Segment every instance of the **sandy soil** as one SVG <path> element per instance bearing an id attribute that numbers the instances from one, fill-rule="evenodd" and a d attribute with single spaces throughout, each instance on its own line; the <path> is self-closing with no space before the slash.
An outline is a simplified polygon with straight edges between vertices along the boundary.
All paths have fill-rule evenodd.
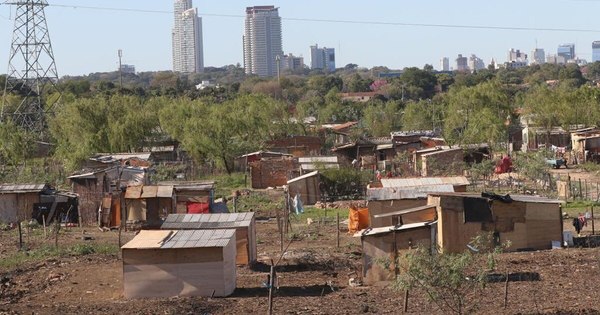
<path id="1" fill-rule="evenodd" d="M 122 295 L 122 262 L 115 256 L 88 255 L 47 260 L 39 263 L 20 266 L 16 269 L 0 271 L 0 314 L 235 314 L 264 313 L 267 309 L 267 290 L 263 286 L 269 267 L 261 262 L 253 269 L 238 267 L 238 288 L 232 296 L 225 298 L 178 298 L 135 300 L 124 299 Z M 403 307 L 402 294 L 387 287 L 349 287 L 347 281 L 361 269 L 359 240 L 342 232 L 341 246 L 337 249 L 334 225 L 315 225 L 307 226 L 294 226 L 295 235 L 301 239 L 293 242 L 278 268 L 279 288 L 275 294 L 274 305 L 275 314 L 353 314 L 366 313 L 399 314 Z M 512 314 L 546 313 L 551 314 L 600 314 L 600 294 L 595 288 L 600 275 L 600 249 L 562 249 L 534 252 L 501 254 L 497 273 L 538 273 L 541 280 L 509 282 L 508 307 L 504 309 L 504 283 L 490 283 L 480 296 L 474 297 L 470 301 L 478 301 L 478 313 L 487 314 L 503 313 Z M 258 250 L 261 261 L 276 260 L 280 254 L 275 221 L 258 224 Z M 419 292 L 411 292 L 408 307 L 410 313 L 424 314 L 443 313 Z M 117 232 L 87 232 L 102 242 L 117 242 Z M 2 234 L 0 238 L 2 244 L 1 257 L 9 255 L 15 242 Z M 60 239 L 62 243 L 81 242 L 77 232 Z M 125 238 L 132 237 L 130 232 Z"/>

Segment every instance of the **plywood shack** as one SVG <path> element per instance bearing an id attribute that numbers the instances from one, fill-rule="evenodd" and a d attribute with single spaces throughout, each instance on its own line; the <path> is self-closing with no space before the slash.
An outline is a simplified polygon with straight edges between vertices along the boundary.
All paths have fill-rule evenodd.
<path id="1" fill-rule="evenodd" d="M 358 232 L 353 236 L 361 238 L 362 250 L 362 279 L 364 284 L 373 285 L 383 281 L 393 281 L 398 272 L 396 264 L 397 258 L 403 256 L 405 251 L 421 246 L 431 248 L 435 241 L 436 226 L 434 222 L 417 222 L 396 227 L 391 226 L 369 229 Z"/>
<path id="2" fill-rule="evenodd" d="M 160 229 L 175 230 L 187 230 L 191 229 L 195 230 L 214 229 L 236 229 L 236 247 L 237 251 L 236 260 L 236 264 L 241 265 L 247 265 L 255 261 L 257 257 L 256 250 L 256 227 L 255 223 L 254 212 L 248 212 L 244 213 L 230 213 L 208 214 L 170 214 L 162 225 Z"/>
<path id="3" fill-rule="evenodd" d="M 173 186 L 174 190 L 175 208 L 171 213 L 179 213 L 183 214 L 188 213 L 193 209 L 204 209 L 206 213 L 210 212 L 214 198 L 215 181 L 184 182 L 180 182 L 174 181 L 172 182 L 159 182 L 158 186 Z"/>
<path id="4" fill-rule="evenodd" d="M 427 194 L 433 192 L 450 192 L 465 191 L 469 182 L 464 176 L 457 176 L 455 177 L 436 177 L 402 178 L 382 179 L 379 186 L 369 186 L 367 190 L 367 194 L 369 213 L 371 217 L 371 228 L 382 227 L 398 224 L 398 216 L 384 216 L 386 214 L 427 205 Z M 429 208 L 404 216 L 404 223 L 412 223 L 426 221 L 432 221 L 435 216 L 435 210 Z"/>
<path id="5" fill-rule="evenodd" d="M 513 251 L 524 250 L 535 250 L 550 249 L 553 241 L 560 241 L 562 245 L 563 235 L 563 227 L 559 200 L 523 195 L 511 195 L 512 202 L 508 203 L 493 199 L 485 198 L 478 194 L 458 193 L 431 193 L 427 204 L 436 206 L 438 222 L 438 236 L 437 243 L 439 248 L 445 252 L 462 252 L 475 236 L 481 233 L 489 232 L 495 235 L 499 243 L 510 241 L 511 246 L 507 249 Z"/>
<path id="6" fill-rule="evenodd" d="M 165 218 L 168 214 L 173 213 L 175 200 L 173 192 L 174 190 L 173 186 L 167 185 L 156 186 L 150 185 L 143 186 L 140 185 L 136 186 L 128 186 L 125 195 L 125 201 L 127 209 L 127 223 L 133 223 L 142 222 L 147 226 L 160 226 L 161 218 Z"/>
<path id="7" fill-rule="evenodd" d="M 0 185 L 0 223 L 14 223 L 25 220 L 31 219 L 34 206 L 34 204 L 40 203 L 40 194 L 45 190 L 50 188 L 44 184 L 26 184 L 24 185 Z"/>
<path id="8" fill-rule="evenodd" d="M 321 183 L 320 179 L 320 175 L 318 171 L 314 171 L 287 181 L 289 189 L 290 195 L 294 196 L 300 193 L 300 197 L 304 205 L 313 205 L 321 199 L 321 192 L 319 188 Z"/>
<path id="9" fill-rule="evenodd" d="M 128 298 L 165 297 L 184 296 L 227 296 L 234 292 L 236 286 L 235 245 L 235 230 L 231 229 L 226 230 L 217 229 L 213 230 L 193 230 L 185 231 L 163 230 L 143 230 L 132 240 L 122 247 L 124 296 Z"/>

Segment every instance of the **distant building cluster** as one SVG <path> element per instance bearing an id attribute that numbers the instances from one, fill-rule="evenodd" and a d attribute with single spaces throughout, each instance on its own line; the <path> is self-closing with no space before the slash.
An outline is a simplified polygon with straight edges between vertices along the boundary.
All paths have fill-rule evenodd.
<path id="1" fill-rule="evenodd" d="M 566 43 L 558 46 L 555 54 L 546 54 L 544 49 L 540 48 L 533 49 L 530 56 L 518 49 L 512 48 L 508 50 L 506 62 L 498 64 L 492 59 L 488 67 L 498 68 L 502 67 L 515 69 L 525 67 L 531 64 L 542 64 L 546 63 L 555 64 L 568 64 L 587 65 L 587 60 L 578 57 L 575 48 L 575 44 L 571 43 Z M 450 67 L 449 57 L 441 57 L 439 71 L 475 71 L 486 68 L 485 63 L 473 53 L 469 58 L 459 53 L 455 61 L 454 69 Z M 592 42 L 592 62 L 600 61 L 600 40 Z"/>
<path id="2" fill-rule="evenodd" d="M 282 32 L 282 23 L 279 14 L 279 8 L 272 5 L 260 6 L 246 7 L 243 40 L 243 59 L 245 74 L 263 77 L 271 77 L 279 75 L 281 71 L 302 71 L 307 68 L 303 55 L 297 56 L 291 53 L 284 54 Z M 192 0 L 174 0 L 174 25 L 172 34 L 173 68 L 174 72 L 190 73 L 203 72 L 204 66 L 202 34 L 202 20 L 198 15 L 198 9 L 192 7 Z M 587 61 L 578 57 L 573 43 L 566 43 L 558 46 L 555 53 L 547 54 L 544 49 L 535 47 L 529 55 L 518 49 L 510 48 L 505 62 L 496 62 L 493 58 L 488 65 L 475 54 L 466 55 L 460 54 L 454 59 L 454 65 L 451 66 L 450 58 L 444 56 L 440 60 L 439 71 L 476 71 L 487 68 L 507 68 L 516 69 L 528 66 L 532 64 L 571 64 L 586 65 Z M 310 47 L 310 69 L 332 72 L 336 69 L 335 48 L 321 47 L 316 44 Z M 600 61 L 600 40 L 592 42 L 592 62 Z M 127 73 L 134 73 L 136 69 L 123 65 L 121 71 Z"/>

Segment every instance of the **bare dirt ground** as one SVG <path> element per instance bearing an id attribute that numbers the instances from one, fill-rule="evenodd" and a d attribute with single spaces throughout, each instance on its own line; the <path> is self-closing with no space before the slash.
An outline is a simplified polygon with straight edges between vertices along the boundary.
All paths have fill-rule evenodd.
<path id="1" fill-rule="evenodd" d="M 237 289 L 232 296 L 225 298 L 176 298 L 133 300 L 124 299 L 122 295 L 122 267 L 117 255 L 91 255 L 55 258 L 19 266 L 10 270 L 0 270 L 0 314 L 236 314 L 265 313 L 267 309 L 267 290 L 263 285 L 267 278 L 268 266 L 260 263 L 253 269 L 238 267 Z M 403 310 L 402 294 L 387 287 L 350 287 L 347 280 L 361 271 L 360 240 L 342 232 L 341 247 L 336 247 L 335 226 L 314 224 L 310 226 L 293 225 L 294 235 L 299 240 L 293 241 L 278 268 L 279 288 L 275 294 L 274 314 L 361 314 L 365 313 L 398 314 Z M 510 314 L 600 314 L 600 292 L 596 289 L 600 273 L 600 249 L 562 249 L 544 251 L 501 254 L 496 273 L 536 272 L 541 280 L 509 282 L 508 307 L 504 309 L 504 283 L 490 283 L 482 294 L 470 299 L 479 303 L 478 313 L 485 314 L 505 313 Z M 257 223 L 259 257 L 265 262 L 270 258 L 277 260 L 280 254 L 276 222 Z M 418 314 L 444 314 L 419 292 L 410 292 L 408 312 Z M 7 258 L 16 251 L 15 233 L 3 232 L 0 236 L 0 257 Z M 88 231 L 86 235 L 94 237 L 94 242 L 117 242 L 117 232 Z M 82 242 L 80 233 L 76 229 L 61 238 L 61 244 Z M 125 238 L 131 238 L 133 233 L 126 233 Z"/>

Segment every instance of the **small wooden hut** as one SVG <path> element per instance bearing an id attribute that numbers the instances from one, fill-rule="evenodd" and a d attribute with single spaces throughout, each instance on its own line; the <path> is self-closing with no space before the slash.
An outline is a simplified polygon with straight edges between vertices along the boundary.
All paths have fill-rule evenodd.
<path id="1" fill-rule="evenodd" d="M 419 222 L 407 224 L 400 226 L 391 226 L 368 229 L 356 233 L 354 237 L 361 237 L 363 266 L 362 271 L 362 279 L 364 284 L 373 285 L 383 281 L 390 281 L 394 279 L 398 271 L 395 263 L 398 258 L 402 256 L 404 251 L 420 246 L 430 248 L 435 244 L 436 222 Z"/>
<path id="2" fill-rule="evenodd" d="M 480 194 L 466 193 L 431 193 L 428 198 L 428 204 L 436 207 L 438 222 L 438 235 L 437 242 L 438 248 L 445 252 L 462 252 L 475 236 L 483 232 L 489 232 L 493 233 L 498 243 L 510 242 L 509 250 L 539 250 L 552 248 L 552 241 L 563 242 L 563 226 L 561 208 L 562 201 L 535 196 L 521 195 L 510 195 L 510 199 L 502 196 L 491 197 L 484 197 Z"/>
<path id="3" fill-rule="evenodd" d="M 257 257 L 256 250 L 256 230 L 254 212 L 246 212 L 244 213 L 226 213 L 204 214 L 170 214 L 162 225 L 160 229 L 175 230 L 191 230 L 222 229 L 236 229 L 236 264 L 241 265 L 247 265 L 255 261 Z"/>
<path id="4" fill-rule="evenodd" d="M 214 229 L 208 230 L 175 231 L 171 230 L 143 230 L 132 240 L 122 247 L 124 296 L 129 298 L 191 296 L 227 296 L 234 292 L 236 286 L 235 245 L 235 230 Z"/>
<path id="5" fill-rule="evenodd" d="M 367 190 L 367 194 L 369 213 L 371 217 L 371 227 L 383 227 L 397 224 L 394 216 L 381 216 L 385 214 L 427 205 L 427 194 L 433 192 L 454 192 L 465 191 L 469 182 L 465 176 L 456 176 L 454 177 L 430 177 L 400 178 L 382 179 L 380 184 L 370 184 Z M 404 223 L 412 223 L 426 221 L 430 218 L 416 218 L 416 221 L 411 219 L 411 216 L 406 216 Z"/>
<path id="6" fill-rule="evenodd" d="M 160 226 L 160 218 L 164 218 L 169 214 L 174 212 L 174 190 L 173 186 L 166 185 L 158 186 L 152 186 L 148 185 L 144 186 L 141 185 L 137 186 L 128 186 L 125 195 L 125 200 L 127 211 L 127 222 L 143 222 L 147 225 L 152 226 Z"/>
<path id="7" fill-rule="evenodd" d="M 289 189 L 290 195 L 294 196 L 299 193 L 303 204 L 308 205 L 314 205 L 321 197 L 321 193 L 319 188 L 320 182 L 320 175 L 318 171 L 314 171 L 287 181 Z"/>

